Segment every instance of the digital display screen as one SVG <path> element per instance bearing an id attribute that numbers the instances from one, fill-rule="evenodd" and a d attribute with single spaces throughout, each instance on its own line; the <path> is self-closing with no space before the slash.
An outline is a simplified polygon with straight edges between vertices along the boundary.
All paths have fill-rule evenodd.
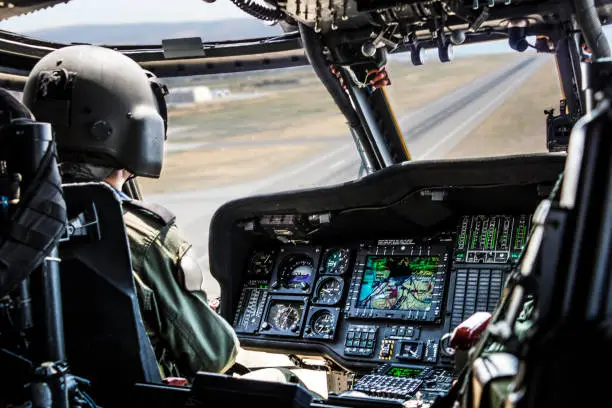
<path id="1" fill-rule="evenodd" d="M 416 377 L 424 370 L 417 368 L 397 367 L 393 366 L 384 374 L 395 377 L 408 378 Z"/>
<path id="2" fill-rule="evenodd" d="M 299 266 L 292 270 L 289 277 L 287 277 L 288 283 L 287 281 L 288 286 L 297 285 L 302 282 L 308 282 L 312 273 L 312 267 L 308 266 Z"/>
<path id="3" fill-rule="evenodd" d="M 408 311 L 408 310 L 421 311 L 431 311 L 437 272 L 441 259 L 439 255 L 427 256 L 402 256 L 367 256 L 363 278 L 357 303 L 357 308 L 366 309 Z"/>

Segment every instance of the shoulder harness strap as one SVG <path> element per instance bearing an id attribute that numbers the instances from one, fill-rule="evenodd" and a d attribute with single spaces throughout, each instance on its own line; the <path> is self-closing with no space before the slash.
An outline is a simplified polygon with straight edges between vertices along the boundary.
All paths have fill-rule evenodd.
<path id="1" fill-rule="evenodd" d="M 122 203 L 127 207 L 131 207 L 137 211 L 144 211 L 155 217 L 165 225 L 167 225 L 175 221 L 176 217 L 173 213 L 164 207 L 158 204 L 146 203 L 142 201 L 138 200 L 127 200 Z"/>

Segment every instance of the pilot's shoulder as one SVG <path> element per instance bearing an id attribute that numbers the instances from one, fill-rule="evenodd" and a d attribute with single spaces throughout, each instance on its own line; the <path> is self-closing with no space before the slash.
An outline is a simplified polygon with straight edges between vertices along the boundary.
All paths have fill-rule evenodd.
<path id="1" fill-rule="evenodd" d="M 165 226 L 175 223 L 176 217 L 171 211 L 164 207 L 157 204 L 144 202 L 139 200 L 127 200 L 123 202 L 124 209 L 128 213 L 136 214 L 140 218 L 145 218 L 156 222 Z"/>

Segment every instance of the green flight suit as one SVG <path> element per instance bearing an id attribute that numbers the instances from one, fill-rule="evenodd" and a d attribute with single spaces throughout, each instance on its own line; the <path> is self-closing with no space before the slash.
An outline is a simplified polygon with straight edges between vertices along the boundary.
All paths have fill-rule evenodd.
<path id="1" fill-rule="evenodd" d="M 124 217 L 130 248 L 137 292 L 144 322 L 153 344 L 163 377 L 176 376 L 191 379 L 197 371 L 202 371 L 222 373 L 233 365 L 238 351 L 239 342 L 231 325 L 209 307 L 205 292 L 201 288 L 203 277 L 190 244 L 180 234 L 171 213 L 162 207 L 138 201 L 124 201 Z"/>

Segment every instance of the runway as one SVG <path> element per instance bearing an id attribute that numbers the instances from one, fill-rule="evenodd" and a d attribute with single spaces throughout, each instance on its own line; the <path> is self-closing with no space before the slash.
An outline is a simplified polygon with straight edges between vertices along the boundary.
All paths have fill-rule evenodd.
<path id="1" fill-rule="evenodd" d="M 277 173 L 268 175 L 254 182 L 231 185 L 199 191 L 181 192 L 146 196 L 145 200 L 166 206 L 176 214 L 179 225 L 187 237 L 193 244 L 199 256 L 199 261 L 205 273 L 204 289 L 211 296 L 219 295 L 219 287 L 208 271 L 208 239 L 209 223 L 216 209 L 228 201 L 245 196 L 343 183 L 358 178 L 360 159 L 348 131 L 345 137 L 325 138 L 330 144 L 320 155 L 292 165 Z M 534 56 L 525 58 L 494 72 L 461 86 L 451 93 L 416 110 L 400 116 L 398 120 L 413 160 L 425 160 L 441 158 L 482 122 L 546 61 L 546 57 Z M 206 143 L 207 147 L 226 146 L 233 143 L 246 143 L 238 141 L 234 142 L 230 140 L 221 142 L 213 141 Z M 270 144 L 270 141 L 250 141 L 255 145 Z M 278 141 L 284 144 L 297 142 Z"/>

